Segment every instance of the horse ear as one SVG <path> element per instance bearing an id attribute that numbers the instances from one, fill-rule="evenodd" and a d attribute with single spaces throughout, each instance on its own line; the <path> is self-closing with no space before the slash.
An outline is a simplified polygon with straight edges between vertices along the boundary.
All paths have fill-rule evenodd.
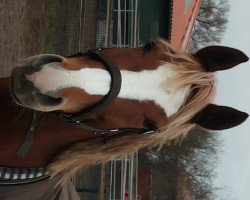
<path id="1" fill-rule="evenodd" d="M 247 62 L 249 58 L 241 51 L 237 49 L 221 46 L 209 46 L 211 47 L 206 47 L 193 54 L 194 57 L 197 58 L 202 65 L 206 72 L 214 72 L 216 71 L 229 69 L 241 63 L 246 62 Z"/>
<path id="2" fill-rule="evenodd" d="M 234 127 L 242 123 L 247 119 L 248 115 L 248 114 L 229 107 L 224 106 L 220 106 L 212 104 L 209 104 L 209 105 L 197 114 L 191 121 L 192 123 L 196 123 L 204 128 L 212 130 L 222 130 Z"/>

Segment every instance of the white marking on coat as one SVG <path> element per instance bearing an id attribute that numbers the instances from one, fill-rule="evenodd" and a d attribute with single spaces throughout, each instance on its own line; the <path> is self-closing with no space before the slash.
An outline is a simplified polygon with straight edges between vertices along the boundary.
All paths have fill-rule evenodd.
<path id="1" fill-rule="evenodd" d="M 162 65 L 154 70 L 144 70 L 137 72 L 121 70 L 122 82 L 121 89 L 118 97 L 121 98 L 142 101 L 153 101 L 162 108 L 163 108 L 168 117 L 171 116 L 177 112 L 183 103 L 189 91 L 190 87 L 181 88 L 177 89 L 167 87 L 167 81 L 175 77 L 177 74 L 166 65 Z M 61 89 L 71 87 L 77 87 L 82 89 L 90 95 L 106 95 L 110 88 L 110 82 L 111 80 L 109 72 L 105 70 L 96 68 L 85 68 L 78 70 L 67 70 L 58 67 L 56 63 L 49 63 L 43 67 L 40 71 L 31 75 L 27 75 L 26 78 L 32 81 L 35 85 L 43 93 L 54 92 Z"/>

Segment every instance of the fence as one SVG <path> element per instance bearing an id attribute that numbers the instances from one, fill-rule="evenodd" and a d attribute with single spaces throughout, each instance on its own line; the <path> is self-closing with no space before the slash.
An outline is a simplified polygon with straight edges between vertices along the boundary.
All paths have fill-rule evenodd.
<path id="1" fill-rule="evenodd" d="M 106 46 L 119 47 L 132 47 L 138 45 L 138 11 L 138 0 L 68 0 L 64 1 L 58 1 L 54 6 L 55 14 L 53 18 L 53 34 L 52 47 L 53 53 L 65 56 L 79 52 L 83 52 L 89 49 Z M 129 199 L 136 199 L 137 193 L 137 184 L 138 180 L 137 175 L 138 160 L 136 154 L 127 157 L 121 160 L 115 160 L 101 170 L 99 166 L 80 172 L 72 179 L 81 199 L 87 200 L 106 199 L 114 200 L 121 199 L 121 200 L 125 199 L 124 193 L 127 193 Z M 102 179 L 105 180 L 101 185 Z M 101 178 L 99 177 L 103 174 Z"/>

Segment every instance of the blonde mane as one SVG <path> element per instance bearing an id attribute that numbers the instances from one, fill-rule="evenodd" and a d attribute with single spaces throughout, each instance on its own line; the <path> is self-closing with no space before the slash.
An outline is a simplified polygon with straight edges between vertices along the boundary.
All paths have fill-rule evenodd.
<path id="1" fill-rule="evenodd" d="M 165 143 L 168 143 L 173 140 L 179 142 L 186 136 L 189 130 L 193 128 L 196 125 L 189 121 L 200 111 L 204 108 L 212 101 L 215 94 L 214 77 L 212 73 L 205 72 L 197 60 L 190 54 L 184 51 L 174 49 L 166 42 L 162 40 L 158 40 L 156 43 L 161 53 L 171 58 L 171 63 L 172 69 L 178 71 L 178 77 L 170 83 L 176 88 L 194 84 L 197 91 L 193 97 L 171 118 L 167 124 L 159 129 L 158 132 L 150 135 L 135 135 L 125 136 L 120 139 L 119 140 L 104 144 L 101 139 L 97 139 L 85 142 L 81 142 L 77 143 L 56 157 L 52 163 L 47 167 L 52 176 L 62 171 L 66 172 L 62 181 L 66 180 L 80 170 L 87 167 L 101 163 L 104 163 L 115 158 L 118 159 L 146 147 L 151 148 L 157 145 L 160 149 Z"/>

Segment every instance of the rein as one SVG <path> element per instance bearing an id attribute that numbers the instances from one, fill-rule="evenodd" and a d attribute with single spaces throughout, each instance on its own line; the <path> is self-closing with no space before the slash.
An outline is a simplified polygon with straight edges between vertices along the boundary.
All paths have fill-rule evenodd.
<path id="1" fill-rule="evenodd" d="M 89 50 L 86 54 L 91 57 L 103 63 L 103 64 L 109 73 L 111 77 L 110 89 L 107 95 L 106 95 L 100 100 L 96 103 L 76 113 L 55 113 L 58 117 L 65 119 L 66 121 L 86 130 L 93 132 L 96 134 L 100 134 L 103 138 L 103 144 L 110 141 L 127 135 L 134 134 L 147 134 L 155 132 L 157 128 L 151 120 L 147 119 L 144 120 L 142 128 L 127 128 L 109 129 L 105 129 L 99 128 L 87 123 L 86 120 L 100 112 L 108 106 L 113 102 L 114 102 L 120 92 L 122 80 L 120 71 L 117 67 L 109 58 L 102 54 L 101 49 L 96 50 Z M 33 138 L 35 132 L 36 122 L 38 111 L 32 111 L 32 118 L 29 129 L 22 143 L 17 151 L 17 155 L 21 157 L 25 157 L 31 147 Z"/>

